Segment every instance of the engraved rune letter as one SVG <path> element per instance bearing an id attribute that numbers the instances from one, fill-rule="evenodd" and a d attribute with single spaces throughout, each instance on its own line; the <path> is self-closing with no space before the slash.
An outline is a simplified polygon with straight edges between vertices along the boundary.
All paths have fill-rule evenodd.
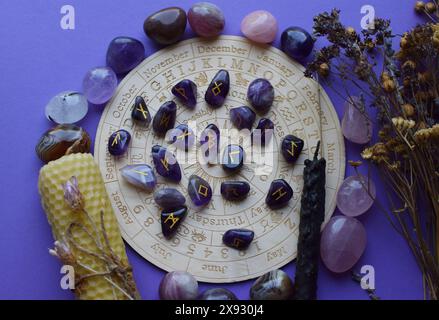
<path id="1" fill-rule="evenodd" d="M 223 84 L 224 83 L 219 83 L 215 82 L 214 84 L 216 85 L 212 88 L 212 93 L 216 96 L 221 93 L 221 89 L 220 88 Z"/>
<path id="2" fill-rule="evenodd" d="M 293 141 L 291 141 L 291 149 L 286 152 L 290 153 L 294 158 L 295 152 L 295 148 L 298 147 L 296 143 Z"/>
<path id="3" fill-rule="evenodd" d="M 148 111 L 144 109 L 143 105 L 141 103 L 138 108 L 136 110 L 141 112 L 145 120 L 146 118 L 147 120 L 148 112 Z"/>
<path id="4" fill-rule="evenodd" d="M 160 125 L 163 125 L 168 126 L 169 121 L 170 119 L 170 115 L 166 115 L 162 117 L 160 121 Z"/>
<path id="5" fill-rule="evenodd" d="M 201 184 L 200 183 L 198 190 L 198 192 L 199 194 L 205 196 L 203 197 L 207 197 L 208 193 L 208 188 L 205 186 Z"/>
<path id="6" fill-rule="evenodd" d="M 185 94 L 185 89 L 180 87 L 175 89 L 181 96 L 182 96 L 186 99 L 188 99 L 186 95 Z"/>
<path id="7" fill-rule="evenodd" d="M 174 217 L 174 213 L 171 213 L 166 219 L 164 222 L 166 224 L 170 219 L 172 223 L 170 226 L 171 230 L 173 228 L 175 224 L 179 221 L 180 218 L 178 217 Z"/>
<path id="8" fill-rule="evenodd" d="M 165 158 L 161 159 L 160 160 L 162 164 L 167 171 L 169 171 L 169 164 L 167 158 L 166 160 L 166 156 Z"/>
<path id="9" fill-rule="evenodd" d="M 117 145 L 120 140 L 121 140 L 120 133 L 118 132 L 114 138 L 112 142 L 112 146 Z"/>
<path id="10" fill-rule="evenodd" d="M 283 187 L 281 187 L 278 189 L 273 193 L 272 194 L 273 196 L 277 194 L 278 194 L 277 198 L 275 199 L 277 200 L 284 196 L 285 194 L 286 196 L 286 192 L 284 190 L 283 192 Z"/>

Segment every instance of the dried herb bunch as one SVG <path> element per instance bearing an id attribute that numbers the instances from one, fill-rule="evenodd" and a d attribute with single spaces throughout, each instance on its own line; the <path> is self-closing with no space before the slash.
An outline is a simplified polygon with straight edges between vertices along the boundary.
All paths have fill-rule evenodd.
<path id="1" fill-rule="evenodd" d="M 322 82 L 367 115 L 367 107 L 376 108 L 377 114 L 378 137 L 374 144 L 366 147 L 361 156 L 377 166 L 388 188 L 390 208 L 384 210 L 393 226 L 406 240 L 416 259 L 423 274 L 428 294 L 431 299 L 439 299 L 439 123 L 439 25 L 433 20 L 417 27 L 401 36 L 399 53 L 393 49 L 392 43 L 395 38 L 390 28 L 390 20 L 375 19 L 373 28 L 358 33 L 352 28 L 344 26 L 339 20 L 339 9 L 329 13 L 325 12 L 314 18 L 314 33 L 316 37 L 323 37 L 329 41 L 329 45 L 317 52 L 313 60 L 308 64 L 305 75 L 311 77 L 318 74 Z M 438 9 L 435 2 L 435 11 L 428 9 L 430 17 Z M 362 98 L 353 99 L 354 95 Z"/>

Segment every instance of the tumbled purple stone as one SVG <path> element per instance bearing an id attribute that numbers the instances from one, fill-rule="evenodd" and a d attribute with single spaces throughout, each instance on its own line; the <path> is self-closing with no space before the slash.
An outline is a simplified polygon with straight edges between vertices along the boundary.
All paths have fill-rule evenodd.
<path id="1" fill-rule="evenodd" d="M 223 288 L 212 288 L 214 289 L 209 289 L 203 292 L 198 298 L 198 300 L 219 300 L 217 301 L 224 300 L 222 301 L 231 300 L 238 300 L 238 299 L 234 293 L 227 289 Z"/>
<path id="2" fill-rule="evenodd" d="M 308 32 L 302 28 L 298 27 L 290 27 L 285 29 L 281 35 L 281 46 L 282 50 L 289 56 L 294 59 L 302 59 L 308 56 L 311 52 L 314 46 L 314 40 L 312 36 Z"/>
<path id="3" fill-rule="evenodd" d="M 167 274 L 162 280 L 160 284 L 159 291 L 160 299 L 165 300 L 194 300 L 198 295 L 198 283 L 194 276 L 186 272 L 182 271 L 174 271 Z"/>
<path id="4" fill-rule="evenodd" d="M 213 37 L 219 35 L 223 31 L 225 24 L 225 20 L 224 15 L 220 8 L 213 3 L 205 2 L 200 2 L 193 5 L 188 12 L 188 20 L 191 27 L 194 32 L 198 35 L 202 37 Z"/>
<path id="5" fill-rule="evenodd" d="M 176 189 L 172 188 L 161 188 L 163 189 L 156 190 L 154 193 L 154 200 L 157 204 L 158 205 L 165 210 L 169 210 L 178 207 L 182 206 L 185 204 L 186 200 L 184 196 L 181 192 Z"/>
<path id="6" fill-rule="evenodd" d="M 374 182 L 367 177 L 362 175 L 354 175 L 345 179 L 341 185 L 338 191 L 336 200 L 338 209 L 346 216 L 355 217 L 364 214 L 373 204 L 376 197 L 376 190 Z"/>
<path id="7" fill-rule="evenodd" d="M 243 250 L 247 249 L 253 240 L 254 238 L 254 233 L 252 230 L 242 229 L 232 229 L 225 232 L 222 239 L 224 244 L 229 247 L 234 248 L 239 250 Z"/>
<path id="8" fill-rule="evenodd" d="M 190 108 L 194 108 L 196 106 L 197 100 L 196 102 L 197 94 L 197 88 L 196 84 L 192 81 L 188 79 L 184 79 L 175 85 L 171 90 L 172 94 L 177 97 L 180 102 L 186 106 Z"/>
<path id="9" fill-rule="evenodd" d="M 111 41 L 107 50 L 106 61 L 108 66 L 113 69 L 116 74 L 123 74 L 127 73 L 133 69 L 144 60 L 145 56 L 145 50 L 143 44 L 138 40 L 130 37 L 123 36 L 115 38 Z"/>
<path id="10" fill-rule="evenodd" d="M 83 80 L 83 88 L 84 94 L 90 103 L 98 105 L 103 104 L 110 100 L 114 93 L 117 87 L 117 77 L 115 73 L 111 68 L 105 67 L 99 67 L 91 70 L 87 72 Z"/>
<path id="11" fill-rule="evenodd" d="M 222 106 L 229 92 L 230 86 L 230 79 L 228 71 L 222 69 L 215 75 L 206 91 L 205 96 L 205 100 L 210 106 L 214 108 L 218 108 Z"/>
<path id="12" fill-rule="evenodd" d="M 301 139 L 293 135 L 288 135 L 284 137 L 284 138 L 281 145 L 281 151 L 284 158 L 287 162 L 292 164 L 296 162 L 299 157 L 301 152 L 302 152 L 304 145 L 304 141 Z"/>
<path id="13" fill-rule="evenodd" d="M 173 153 L 167 150 L 167 148 L 158 145 L 154 145 L 152 148 L 151 153 L 153 160 L 155 168 L 158 174 L 173 181 L 178 182 L 181 180 L 181 170 L 176 158 Z"/>
<path id="14" fill-rule="evenodd" d="M 267 193 L 266 199 L 265 201 L 268 206 L 272 209 L 279 209 L 286 206 L 291 198 L 293 197 L 293 190 L 289 184 L 283 179 L 277 179 L 272 182 Z"/>
<path id="15" fill-rule="evenodd" d="M 243 165 L 245 156 L 245 153 L 242 147 L 238 145 L 228 145 L 225 149 L 223 154 L 222 161 L 222 166 L 224 170 L 229 171 L 236 171 L 240 169 Z"/>
<path id="16" fill-rule="evenodd" d="M 180 124 L 175 128 L 169 131 L 168 130 L 167 140 L 168 142 L 173 144 L 174 145 L 179 149 L 187 151 L 194 145 L 195 141 L 195 136 L 193 130 L 186 124 Z"/>
<path id="17" fill-rule="evenodd" d="M 108 141 L 108 150 L 110 154 L 114 156 L 118 156 L 122 155 L 127 151 L 129 143 L 130 143 L 131 137 L 130 133 L 128 131 L 121 129 L 122 130 L 118 130 L 111 135 Z"/>
<path id="18" fill-rule="evenodd" d="M 179 207 L 174 207 L 171 209 L 164 209 L 161 213 L 161 224 L 163 236 L 167 239 L 172 238 L 176 233 L 180 225 L 185 218 L 187 214 L 187 207 L 183 205 Z"/>
<path id="19" fill-rule="evenodd" d="M 200 138 L 200 145 L 201 145 L 204 158 L 208 163 L 217 163 L 218 156 L 220 145 L 220 131 L 215 124 L 209 124 L 203 131 Z"/>
<path id="20" fill-rule="evenodd" d="M 366 246 L 367 239 L 365 227 L 355 218 L 342 216 L 336 216 L 331 218 L 323 230 L 321 237 L 320 249 L 322 261 L 329 270 L 336 273 L 341 273 L 350 270 L 358 261 L 362 255 Z"/>
<path id="21" fill-rule="evenodd" d="M 149 165 L 145 164 L 141 164 L 137 165 L 129 165 L 125 166 L 121 169 L 121 173 L 124 178 L 130 183 L 148 192 L 153 191 L 157 183 L 157 179 L 153 170 Z"/>
<path id="22" fill-rule="evenodd" d="M 342 131 L 345 138 L 350 141 L 354 143 L 361 144 L 365 144 L 369 142 L 371 138 L 373 125 L 371 120 L 369 118 L 365 113 L 360 111 L 361 104 L 361 100 L 357 97 L 353 97 L 353 99 L 345 102 L 345 106 L 344 115 L 342 119 Z"/>
<path id="23" fill-rule="evenodd" d="M 162 136 L 166 134 L 168 130 L 172 129 L 175 124 L 177 107 L 174 101 L 167 101 L 160 107 L 154 117 L 152 126 L 154 131 L 157 135 Z"/>
<path id="24" fill-rule="evenodd" d="M 274 98 L 274 88 L 268 80 L 262 78 L 258 78 L 251 82 L 248 88 L 247 95 L 248 100 L 253 108 L 259 112 L 267 112 L 273 104 Z"/>
<path id="25" fill-rule="evenodd" d="M 270 142 L 273 135 L 274 125 L 274 124 L 270 119 L 266 118 L 261 118 L 258 123 L 257 127 L 253 130 L 252 135 L 252 143 L 256 144 L 257 145 L 264 146 Z"/>
<path id="26" fill-rule="evenodd" d="M 255 112 L 247 106 L 244 106 L 240 107 L 234 108 L 230 110 L 230 117 L 231 121 L 236 128 L 240 130 L 245 129 L 251 130 L 253 124 L 255 120 L 256 116 Z"/>
<path id="27" fill-rule="evenodd" d="M 199 206 L 204 206 L 208 204 L 212 197 L 212 190 L 208 182 L 196 175 L 191 175 L 189 179 L 188 188 L 188 192 L 189 196 L 194 204 L 194 205 Z"/>
<path id="28" fill-rule="evenodd" d="M 133 119 L 136 123 L 141 125 L 145 127 L 149 126 L 150 123 L 152 119 L 151 115 L 144 99 L 142 96 L 137 96 L 135 99 L 135 103 L 134 103 L 131 115 Z"/>
<path id="29" fill-rule="evenodd" d="M 220 187 L 222 197 L 229 201 L 238 201 L 242 200 L 247 197 L 248 194 L 250 190 L 250 186 L 248 182 L 244 181 L 225 181 L 221 183 L 221 189 Z"/>

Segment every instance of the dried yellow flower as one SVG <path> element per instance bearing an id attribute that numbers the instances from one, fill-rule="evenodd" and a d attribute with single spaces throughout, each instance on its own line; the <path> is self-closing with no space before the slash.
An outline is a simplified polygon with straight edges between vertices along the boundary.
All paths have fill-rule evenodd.
<path id="1" fill-rule="evenodd" d="M 386 80 L 384 80 L 383 85 L 384 90 L 389 93 L 395 91 L 396 87 L 396 85 L 394 81 L 390 79 Z"/>
<path id="2" fill-rule="evenodd" d="M 435 12 L 437 8 L 435 3 L 431 2 L 429 2 L 425 4 L 425 10 L 429 13 L 433 13 Z"/>
<path id="3" fill-rule="evenodd" d="M 361 166 L 362 162 L 361 161 L 357 161 L 349 160 L 348 162 L 350 166 L 354 167 L 355 168 Z"/>
<path id="4" fill-rule="evenodd" d="M 422 1 L 417 1 L 415 5 L 415 11 L 418 13 L 424 12 L 423 11 L 425 8 L 425 3 Z"/>
<path id="5" fill-rule="evenodd" d="M 401 132 L 404 133 L 408 130 L 412 128 L 416 125 L 415 121 L 411 120 L 408 120 L 401 117 L 395 117 L 397 118 L 392 118 L 392 122 L 395 127 Z"/>
<path id="6" fill-rule="evenodd" d="M 439 124 L 437 124 L 430 128 L 420 129 L 419 130 L 415 132 L 414 136 L 417 143 L 422 144 L 428 142 L 428 141 L 437 140 L 439 139 Z"/>
<path id="7" fill-rule="evenodd" d="M 404 104 L 402 107 L 403 112 L 406 116 L 410 117 L 414 116 L 415 112 L 415 107 L 414 109 L 413 105 L 409 104 Z"/>

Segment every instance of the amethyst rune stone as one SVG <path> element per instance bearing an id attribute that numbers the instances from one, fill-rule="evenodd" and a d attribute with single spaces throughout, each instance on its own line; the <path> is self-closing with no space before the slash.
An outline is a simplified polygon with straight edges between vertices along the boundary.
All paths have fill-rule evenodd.
<path id="1" fill-rule="evenodd" d="M 121 171 L 122 176 L 130 183 L 136 186 L 141 188 L 146 191 L 149 192 L 153 191 L 157 183 L 157 179 L 153 170 L 149 165 L 145 164 L 138 165 L 128 165 L 122 168 Z"/>
<path id="2" fill-rule="evenodd" d="M 232 229 L 225 232 L 222 239 L 224 244 L 229 247 L 234 248 L 240 250 L 244 250 L 248 248 L 254 237 L 254 232 L 250 230 L 244 229 Z"/>
<path id="3" fill-rule="evenodd" d="M 143 97 L 138 95 L 135 99 L 135 103 L 134 103 L 131 115 L 134 121 L 139 124 L 146 127 L 149 126 L 150 123 L 152 119 L 151 115 L 146 105 L 146 103 Z"/>
<path id="4" fill-rule="evenodd" d="M 197 87 L 195 83 L 190 80 L 186 79 L 184 79 L 178 83 L 173 87 L 171 91 L 173 95 L 177 97 L 180 102 L 186 106 L 192 109 L 196 106 L 197 100 L 196 102 L 197 96 Z"/>
<path id="5" fill-rule="evenodd" d="M 117 77 L 115 73 L 111 68 L 105 67 L 99 67 L 88 71 L 83 80 L 83 88 L 84 94 L 89 102 L 96 105 L 100 105 L 106 103 L 113 95 L 116 89 L 118 82 Z"/>
<path id="6" fill-rule="evenodd" d="M 200 177 L 195 175 L 191 175 L 189 179 L 188 188 L 188 193 L 194 205 L 199 206 L 203 206 L 209 203 L 212 197 L 212 190 L 208 182 Z"/>
<path id="7" fill-rule="evenodd" d="M 170 210 L 170 209 L 183 206 L 185 204 L 186 200 L 183 194 L 176 189 L 172 188 L 161 188 L 163 189 L 156 190 L 154 193 L 154 200 L 157 204 L 159 206 L 163 209 L 166 210 Z"/>
<path id="8" fill-rule="evenodd" d="M 350 270 L 358 261 L 362 255 L 366 246 L 367 240 L 366 230 L 362 224 L 356 218 L 341 216 L 334 216 L 329 221 L 323 230 L 321 236 L 320 251 L 322 260 L 326 267 L 333 272 L 340 273 Z"/>
<path id="9" fill-rule="evenodd" d="M 157 145 L 152 147 L 151 152 L 153 160 L 157 173 L 165 178 L 169 179 L 178 183 L 181 179 L 181 170 L 177 160 L 175 156 L 164 147 Z"/>
<path id="10" fill-rule="evenodd" d="M 168 101 L 163 104 L 158 110 L 154 117 L 153 122 L 153 126 L 152 124 L 154 130 L 157 135 L 162 136 L 166 134 L 168 130 L 172 129 L 175 124 L 177 107 L 174 101 Z"/>
<path id="11" fill-rule="evenodd" d="M 225 181 L 221 183 L 221 193 L 224 199 L 225 199 L 229 201 L 239 201 L 245 199 L 248 194 L 250 190 L 250 184 L 245 181 Z"/>
<path id="12" fill-rule="evenodd" d="M 274 125 L 274 124 L 270 119 L 266 118 L 261 118 L 255 130 L 253 130 L 251 138 L 252 140 L 252 144 L 254 144 L 260 146 L 264 146 L 270 142 L 273 135 Z"/>
<path id="13" fill-rule="evenodd" d="M 187 212 L 187 206 L 181 206 L 179 207 L 174 207 L 173 209 L 165 210 L 161 211 L 161 222 L 162 232 L 165 238 L 169 239 L 175 234 L 178 228 L 186 216 Z"/>
<path id="14" fill-rule="evenodd" d="M 373 204 L 376 197 L 376 190 L 374 182 L 367 177 L 362 175 L 354 175 L 345 179 L 338 190 L 336 201 L 339 209 L 344 215 L 354 217 L 361 215 L 368 211 Z"/>
<path id="15" fill-rule="evenodd" d="M 248 88 L 247 95 L 248 100 L 253 108 L 259 112 L 265 113 L 269 110 L 273 103 L 274 99 L 274 88 L 268 80 L 262 78 L 258 78 L 251 82 Z"/>
<path id="16" fill-rule="evenodd" d="M 228 145 L 224 151 L 222 161 L 222 166 L 224 170 L 229 171 L 236 171 L 240 169 L 243 165 L 245 155 L 244 151 L 242 147 L 238 145 Z"/>
<path id="17" fill-rule="evenodd" d="M 190 128 L 185 124 L 180 124 L 175 128 L 169 131 L 167 137 L 167 141 L 182 150 L 188 151 L 194 144 L 195 142 L 195 136 L 193 130 Z"/>
<path id="18" fill-rule="evenodd" d="M 345 138 L 350 141 L 354 143 L 361 144 L 365 144 L 369 142 L 371 138 L 372 132 L 372 122 L 365 113 L 359 110 L 362 106 L 361 100 L 359 98 L 353 97 L 352 101 L 345 102 L 345 108 L 344 115 L 342 119 L 342 131 Z"/>
<path id="19" fill-rule="evenodd" d="M 225 20 L 224 15 L 220 8 L 215 5 L 215 4 L 207 2 L 200 2 L 193 5 L 188 12 L 188 20 L 191 27 L 194 32 L 198 35 L 202 37 L 214 37 L 220 34 L 224 28 L 225 24 Z"/>
<path id="20" fill-rule="evenodd" d="M 143 26 L 145 34 L 151 39 L 157 43 L 163 45 L 167 45 L 175 43 L 180 40 L 184 33 L 186 28 L 187 20 L 186 13 L 183 9 L 176 7 L 171 7 L 160 10 L 149 16 L 145 21 Z"/>
<path id="21" fill-rule="evenodd" d="M 229 92 L 230 86 L 230 79 L 228 71 L 224 70 L 220 70 L 214 77 L 211 82 L 205 94 L 205 100 L 210 106 L 214 108 L 218 108 L 222 106 Z"/>
<path id="22" fill-rule="evenodd" d="M 197 298 L 198 292 L 198 283 L 194 276 L 187 272 L 181 271 L 174 271 L 168 273 L 162 280 L 159 287 L 159 293 L 160 299 L 165 300 L 193 300 Z"/>
<path id="23" fill-rule="evenodd" d="M 110 154 L 114 156 L 118 156 L 122 155 L 127 151 L 129 143 L 130 143 L 131 137 L 130 133 L 127 131 L 122 129 L 113 133 L 110 137 L 108 143 L 108 150 Z"/>
<path id="24" fill-rule="evenodd" d="M 268 206 L 272 209 L 279 209 L 286 206 L 293 195 L 293 190 L 289 184 L 283 179 L 277 179 L 272 182 L 268 191 L 267 196 L 265 201 Z"/>
<path id="25" fill-rule="evenodd" d="M 256 115 L 253 110 L 246 106 L 244 106 L 240 107 L 234 108 L 230 110 L 230 117 L 231 121 L 236 128 L 240 130 L 245 129 L 251 130 L 251 129 L 256 117 Z"/>
<path id="26" fill-rule="evenodd" d="M 111 41 L 107 50 L 106 58 L 107 66 L 111 67 L 116 74 L 123 74 L 127 73 L 133 69 L 144 60 L 145 56 L 145 50 L 143 44 L 138 40 L 130 37 L 123 36 L 115 38 Z"/>
<path id="27" fill-rule="evenodd" d="M 229 300 L 238 300 L 234 293 L 227 289 L 221 288 L 212 288 L 214 289 L 209 289 L 203 292 L 198 298 L 198 300 L 224 300 L 222 301 Z"/>
<path id="28" fill-rule="evenodd" d="M 200 143 L 204 159 L 209 163 L 217 163 L 217 161 L 220 145 L 220 131 L 215 124 L 209 124 L 202 133 L 200 139 Z"/>
<path id="29" fill-rule="evenodd" d="M 281 38 L 281 47 L 284 52 L 289 56 L 294 59 L 302 59 L 308 56 L 311 52 L 313 48 L 314 44 L 314 40 L 308 32 L 302 28 L 298 27 L 290 27 L 283 31 Z"/>
<path id="30" fill-rule="evenodd" d="M 293 135 L 289 135 L 285 136 L 282 142 L 281 147 L 282 154 L 285 160 L 289 163 L 295 163 L 300 155 L 301 152 L 304 146 L 304 141 L 301 139 Z"/>

